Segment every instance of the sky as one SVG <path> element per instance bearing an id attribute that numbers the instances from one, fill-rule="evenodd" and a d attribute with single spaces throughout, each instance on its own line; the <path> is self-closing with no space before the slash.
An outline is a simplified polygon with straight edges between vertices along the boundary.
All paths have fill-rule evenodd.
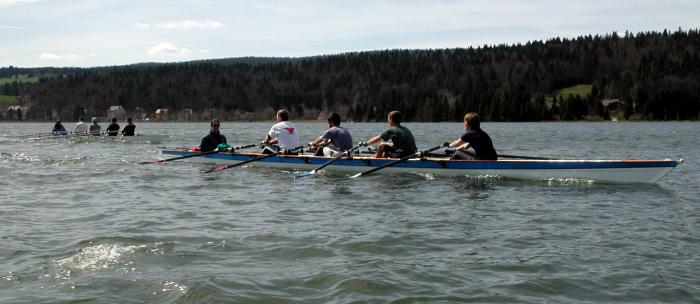
<path id="1" fill-rule="evenodd" d="M 583 35 L 654 31 L 700 29 L 700 0 L 551 0 L 377 1 L 308 1 L 166 0 L 0 0 L 0 67 L 84 67 L 122 65 L 146 62 L 175 62 L 204 59 L 240 57 L 299 57 L 361 51 L 396 49 L 438 49 L 503 44 L 512 44 L 558 37 L 574 38 Z"/>

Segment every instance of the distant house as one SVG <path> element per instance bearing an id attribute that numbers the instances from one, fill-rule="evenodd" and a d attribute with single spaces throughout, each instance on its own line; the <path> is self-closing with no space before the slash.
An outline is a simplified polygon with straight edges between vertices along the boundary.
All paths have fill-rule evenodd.
<path id="1" fill-rule="evenodd" d="M 614 98 L 616 99 L 605 99 L 601 100 L 601 104 L 602 104 L 605 110 L 607 110 L 612 120 L 616 121 L 619 116 L 619 115 L 623 114 L 625 102 L 619 99 Z"/>
<path id="2" fill-rule="evenodd" d="M 148 112 L 144 109 L 140 107 L 136 107 L 134 110 L 134 113 L 132 114 L 134 119 L 139 120 L 147 120 L 148 118 Z"/>
<path id="3" fill-rule="evenodd" d="M 155 119 L 159 121 L 168 119 L 168 109 L 166 108 L 157 108 L 155 112 Z"/>
<path id="4" fill-rule="evenodd" d="M 178 120 L 181 121 L 191 121 L 192 119 L 193 114 L 193 110 L 188 108 L 186 109 L 184 109 L 178 113 Z"/>
<path id="5" fill-rule="evenodd" d="M 107 115 L 106 115 L 108 119 L 115 118 L 119 120 L 121 120 L 125 119 L 126 115 L 126 110 L 120 105 L 113 105 L 112 107 L 111 105 L 107 111 Z"/>
<path id="6" fill-rule="evenodd" d="M 22 106 L 16 105 L 15 106 L 11 106 L 7 108 L 6 114 L 8 119 L 15 120 L 20 120 L 20 121 L 26 118 L 30 108 Z"/>

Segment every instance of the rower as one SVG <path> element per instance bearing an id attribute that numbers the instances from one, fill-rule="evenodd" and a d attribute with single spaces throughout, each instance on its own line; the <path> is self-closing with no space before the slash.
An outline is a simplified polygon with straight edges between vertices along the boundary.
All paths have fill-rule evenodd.
<path id="1" fill-rule="evenodd" d="M 127 117 L 126 119 L 127 125 L 122 129 L 121 134 L 124 136 L 134 136 L 135 134 L 135 130 L 136 126 L 132 123 L 132 119 L 131 117 Z"/>
<path id="2" fill-rule="evenodd" d="M 405 127 L 401 126 L 402 116 L 401 112 L 397 111 L 391 111 L 388 115 L 387 122 L 389 126 L 389 129 L 379 135 L 377 135 L 368 140 L 364 145 L 373 144 L 383 141 L 385 141 L 378 145 L 375 158 L 401 158 L 416 153 L 417 149 L 415 144 L 415 140 L 411 132 Z M 391 143 L 387 142 L 391 139 Z"/>
<path id="3" fill-rule="evenodd" d="M 329 128 L 320 136 L 308 144 L 311 146 L 310 150 L 316 150 L 316 156 L 332 156 L 340 152 L 346 151 L 352 148 L 353 144 L 352 138 L 348 130 L 340 126 L 341 120 L 340 115 L 334 112 L 329 114 L 327 118 Z"/>
<path id="4" fill-rule="evenodd" d="M 117 121 L 116 117 L 114 117 L 111 119 L 111 123 L 106 130 L 108 136 L 117 136 L 120 127 L 117 123 Z"/>
<path id="5" fill-rule="evenodd" d="M 89 129 L 88 125 L 84 123 L 84 119 L 83 117 L 79 117 L 79 120 L 75 127 L 73 131 L 74 134 L 81 135 L 87 135 L 87 133 Z"/>
<path id="6" fill-rule="evenodd" d="M 481 160 L 497 160 L 498 157 L 491 139 L 487 133 L 480 128 L 480 120 L 478 114 L 475 112 L 469 112 L 464 117 L 464 122 L 465 132 L 461 137 L 449 144 L 448 146 L 456 149 L 455 153 L 452 157 L 452 159 L 464 159 L 468 160 L 472 159 Z M 469 146 L 473 148 L 475 152 L 473 156 L 470 155 L 464 152 Z"/>
<path id="7" fill-rule="evenodd" d="M 276 152 L 280 149 L 289 150 L 293 148 L 298 147 L 300 142 L 298 133 L 299 133 L 294 123 L 289 121 L 289 111 L 282 109 L 276 113 L 276 121 L 277 123 L 272 126 L 265 139 L 261 143 L 261 145 L 266 145 L 262 153 L 267 154 Z M 298 150 L 289 152 L 289 154 L 298 154 Z M 272 149 L 267 145 L 274 145 Z"/>
<path id="8" fill-rule="evenodd" d="M 100 136 L 101 130 L 101 126 L 97 123 L 97 119 L 96 117 L 92 117 L 92 125 L 89 126 L 89 134 L 95 136 Z"/>
<path id="9" fill-rule="evenodd" d="M 220 119 L 213 119 L 210 123 L 210 133 L 201 139 L 200 150 L 202 152 L 207 152 L 215 150 L 219 144 L 227 144 L 226 137 L 220 133 Z"/>
<path id="10" fill-rule="evenodd" d="M 54 135 L 66 135 L 67 133 L 65 129 L 60 120 L 61 119 L 57 120 L 53 128 L 52 133 Z"/>

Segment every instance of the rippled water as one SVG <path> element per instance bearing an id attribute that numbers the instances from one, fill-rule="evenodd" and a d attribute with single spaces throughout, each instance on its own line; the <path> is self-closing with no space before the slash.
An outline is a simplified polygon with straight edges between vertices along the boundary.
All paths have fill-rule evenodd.
<path id="1" fill-rule="evenodd" d="M 137 166 L 136 162 L 159 158 L 159 147 L 195 146 L 208 130 L 208 123 L 140 123 L 138 133 L 170 135 L 163 143 L 89 143 L 60 140 L 25 140 L 9 136 L 48 131 L 53 124 L 2 123 L 0 131 L 0 303 L 28 302 L 260 303 L 393 302 L 399 303 L 498 302 L 526 303 L 675 302 L 700 302 L 700 202 L 699 195 L 700 123 L 677 123 L 484 123 L 500 153 L 539 156 L 609 159 L 622 158 L 682 158 L 686 161 L 655 185 L 606 185 L 576 181 L 518 181 L 496 178 L 448 178 L 407 174 L 346 180 L 344 175 L 329 173 L 293 180 L 294 172 L 260 168 L 236 168 L 204 176 L 197 172 L 212 165 L 184 162 Z M 459 137 L 461 123 L 428 124 L 408 123 L 422 149 Z M 221 128 L 233 145 L 258 142 L 272 123 L 224 123 Z M 386 124 L 347 124 L 356 142 L 384 130 Z M 317 136 L 326 126 L 321 123 L 299 123 L 304 141 Z"/>

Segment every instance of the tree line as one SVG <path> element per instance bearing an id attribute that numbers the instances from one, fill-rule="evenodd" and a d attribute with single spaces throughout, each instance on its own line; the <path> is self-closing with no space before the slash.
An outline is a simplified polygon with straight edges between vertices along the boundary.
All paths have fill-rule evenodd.
<path id="1" fill-rule="evenodd" d="M 78 115 L 101 116 L 111 105 L 120 105 L 129 110 L 139 107 L 148 111 L 166 107 L 171 111 L 212 109 L 223 119 L 246 117 L 252 119 L 271 119 L 267 115 L 278 108 L 287 107 L 296 118 L 314 119 L 330 111 L 340 112 L 344 119 L 359 121 L 384 121 L 389 110 L 401 110 L 406 121 L 460 121 L 467 111 L 477 111 L 486 121 L 520 121 L 609 119 L 612 113 L 627 119 L 650 120 L 700 120 L 700 33 L 698 29 L 684 30 L 632 33 L 585 36 L 569 39 L 556 38 L 519 44 L 450 49 L 369 51 L 300 58 L 236 58 L 161 64 L 150 64 L 82 69 L 70 68 L 20 69 L 22 73 L 32 73 L 41 77 L 39 83 L 0 86 L 0 94 L 30 95 L 32 106 L 29 119 L 46 119 L 56 113 L 65 119 L 76 119 Z M 556 95 L 557 90 L 580 84 L 592 85 L 586 94 Z M 607 98 L 621 101 L 614 110 L 602 103 Z M 2 67 L 0 75 L 12 74 Z"/>

